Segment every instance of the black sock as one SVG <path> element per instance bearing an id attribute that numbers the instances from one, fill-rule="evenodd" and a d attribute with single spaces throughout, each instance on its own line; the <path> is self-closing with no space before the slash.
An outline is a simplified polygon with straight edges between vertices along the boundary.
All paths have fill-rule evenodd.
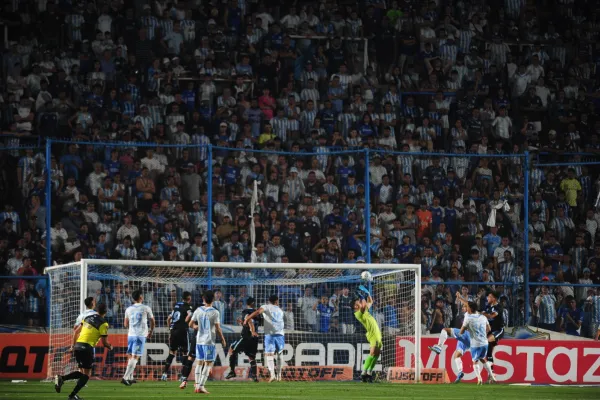
<path id="1" fill-rule="evenodd" d="M 230 356 L 229 360 L 229 364 L 232 371 L 235 372 L 235 366 L 237 366 L 238 360 L 238 354 L 234 351 Z"/>
<path id="2" fill-rule="evenodd" d="M 164 373 L 167 373 L 171 365 L 173 360 L 175 357 L 175 355 L 171 354 L 170 353 L 165 361 L 164 368 Z"/>
<path id="3" fill-rule="evenodd" d="M 63 381 L 66 381 L 79 379 L 83 376 L 85 376 L 84 374 L 79 371 L 75 371 L 63 376 L 62 377 Z"/>
<path id="4" fill-rule="evenodd" d="M 253 376 L 257 376 L 257 364 L 255 359 L 251 359 L 250 362 L 251 375 Z"/>
<path id="5" fill-rule="evenodd" d="M 89 379 L 89 376 L 82 374 L 82 375 L 79 379 L 75 387 L 72 392 L 71 391 L 70 397 L 74 397 L 87 383 Z"/>
<path id="6" fill-rule="evenodd" d="M 188 359 L 185 359 L 181 372 L 181 374 L 184 380 L 187 380 L 191 371 L 191 368 L 193 364 L 193 358 L 192 360 Z"/>

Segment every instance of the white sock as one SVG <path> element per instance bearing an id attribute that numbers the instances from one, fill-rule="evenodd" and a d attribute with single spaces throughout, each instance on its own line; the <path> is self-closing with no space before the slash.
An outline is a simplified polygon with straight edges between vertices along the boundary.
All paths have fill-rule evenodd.
<path id="1" fill-rule="evenodd" d="M 198 363 L 195 368 L 195 383 L 198 387 L 199 386 L 202 378 L 202 372 L 203 366 L 200 366 Z"/>
<path id="2" fill-rule="evenodd" d="M 207 364 L 208 365 L 204 365 L 204 369 L 203 367 L 201 374 L 202 372 L 201 380 L 199 384 L 200 387 L 204 387 L 204 386 L 207 381 L 209 377 L 210 372 L 212 368 L 212 366 Z"/>
<path id="3" fill-rule="evenodd" d="M 277 355 L 276 372 L 277 376 L 281 376 L 281 373 L 283 365 L 282 357 L 281 353 L 278 353 Z"/>
<path id="4" fill-rule="evenodd" d="M 130 358 L 128 361 L 125 373 L 122 379 L 129 380 L 133 379 L 133 375 L 135 367 L 138 361 L 134 358 Z"/>
<path id="5" fill-rule="evenodd" d="M 273 355 L 268 355 L 267 357 L 266 355 L 267 366 L 271 377 L 275 376 L 275 370 L 274 359 Z"/>
<path id="6" fill-rule="evenodd" d="M 482 367 L 480 363 L 479 362 L 475 362 L 473 365 L 474 372 L 475 372 L 478 379 L 479 382 L 482 378 L 481 377 L 481 373 Z"/>
<path id="7" fill-rule="evenodd" d="M 441 331 L 439 338 L 438 343 L 437 345 L 441 347 L 442 346 L 443 346 L 448 337 L 448 335 L 446 331 L 444 330 Z"/>
<path id="8" fill-rule="evenodd" d="M 456 365 L 457 369 L 458 374 L 459 373 L 463 371 L 463 363 L 461 358 L 459 357 L 460 358 L 455 358 L 454 361 Z"/>
<path id="9" fill-rule="evenodd" d="M 485 363 L 483 363 L 483 366 L 488 373 L 490 377 L 493 376 L 493 372 L 491 368 L 492 364 L 492 363 L 488 361 Z"/>

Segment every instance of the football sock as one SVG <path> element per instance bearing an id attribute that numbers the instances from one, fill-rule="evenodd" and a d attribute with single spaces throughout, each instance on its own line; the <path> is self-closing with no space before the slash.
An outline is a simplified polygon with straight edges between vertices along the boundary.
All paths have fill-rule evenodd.
<path id="1" fill-rule="evenodd" d="M 378 360 L 379 356 L 372 356 L 370 366 L 369 364 L 367 374 L 370 375 L 371 375 L 375 367 Z"/>
<path id="2" fill-rule="evenodd" d="M 79 371 L 75 371 L 63 376 L 62 377 L 63 381 L 67 381 L 71 380 L 80 379 L 84 374 Z"/>
<path id="3" fill-rule="evenodd" d="M 281 376 L 281 373 L 283 365 L 282 357 L 281 353 L 278 353 L 277 355 L 276 372 L 277 376 Z"/>
<path id="4" fill-rule="evenodd" d="M 131 375 L 132 377 L 134 368 L 135 368 L 136 362 L 135 358 L 130 358 L 128 361 L 125 373 L 123 379 L 128 380 L 132 379 L 130 377 Z"/>
<path id="5" fill-rule="evenodd" d="M 200 386 L 200 381 L 201 383 L 202 376 L 201 372 L 203 367 L 198 364 L 197 364 L 195 368 L 195 382 L 198 387 Z"/>
<path id="6" fill-rule="evenodd" d="M 258 376 L 257 368 L 257 364 L 255 359 L 251 359 L 250 362 L 251 375 L 255 375 Z"/>
<path id="7" fill-rule="evenodd" d="M 491 362 L 487 361 L 488 362 L 483 363 L 483 366 L 488 373 L 490 377 L 493 375 L 492 366 Z"/>
<path id="8" fill-rule="evenodd" d="M 174 358 L 175 358 L 175 355 L 171 354 L 170 353 L 165 361 L 164 368 L 164 373 L 168 373 L 170 367 Z"/>
<path id="9" fill-rule="evenodd" d="M 135 358 L 132 358 L 131 363 L 131 370 L 127 379 L 128 380 L 133 380 L 134 378 L 134 374 L 136 366 L 138 362 L 139 361 Z"/>
<path id="10" fill-rule="evenodd" d="M 455 358 L 454 361 L 457 368 L 457 372 L 459 372 L 459 373 L 463 371 L 463 363 L 461 358 Z"/>
<path id="11" fill-rule="evenodd" d="M 362 374 L 366 374 L 366 373 L 369 369 L 373 356 L 369 355 L 365 360 L 363 364 L 362 373 Z"/>
<path id="12" fill-rule="evenodd" d="M 89 376 L 84 374 L 80 374 L 82 375 L 78 380 L 76 385 L 72 392 L 71 391 L 70 397 L 74 397 L 87 383 L 89 379 Z"/>
<path id="13" fill-rule="evenodd" d="M 442 346 L 443 346 L 448 337 L 447 331 L 443 330 L 442 331 L 440 334 L 439 339 L 437 345 L 441 347 Z"/>
<path id="14" fill-rule="evenodd" d="M 212 366 L 210 365 L 204 365 L 203 369 L 202 367 L 201 376 L 200 387 L 204 387 L 204 386 L 207 381 L 209 377 L 210 372 L 212 368 Z"/>
<path id="15" fill-rule="evenodd" d="M 187 380 L 190 372 L 193 365 L 193 360 L 190 360 L 186 358 L 183 362 L 182 370 L 181 371 L 181 375 L 184 380 Z"/>
<path id="16" fill-rule="evenodd" d="M 275 368 L 273 355 L 268 355 L 267 357 L 266 355 L 267 366 L 270 373 L 270 376 L 273 377 L 275 376 Z"/>
<path id="17" fill-rule="evenodd" d="M 479 362 L 475 362 L 473 365 L 473 368 L 476 375 L 479 381 L 480 379 L 481 381 L 481 371 L 482 367 L 480 363 Z"/>
<path id="18" fill-rule="evenodd" d="M 234 351 L 230 356 L 229 361 L 229 365 L 232 371 L 234 371 L 235 367 L 236 365 L 237 367 L 238 359 L 238 354 Z"/>
<path id="19" fill-rule="evenodd" d="M 493 368 L 494 362 L 493 364 L 493 359 L 492 357 L 488 357 L 488 360 L 486 364 L 489 365 L 491 371 L 492 370 L 493 372 Z"/>

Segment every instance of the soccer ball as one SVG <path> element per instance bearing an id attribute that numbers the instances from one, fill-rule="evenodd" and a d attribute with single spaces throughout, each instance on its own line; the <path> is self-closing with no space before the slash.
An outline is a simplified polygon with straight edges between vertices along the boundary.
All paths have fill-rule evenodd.
<path id="1" fill-rule="evenodd" d="M 368 271 L 363 271 L 361 274 L 361 279 L 365 281 L 372 281 L 372 276 L 370 272 Z"/>

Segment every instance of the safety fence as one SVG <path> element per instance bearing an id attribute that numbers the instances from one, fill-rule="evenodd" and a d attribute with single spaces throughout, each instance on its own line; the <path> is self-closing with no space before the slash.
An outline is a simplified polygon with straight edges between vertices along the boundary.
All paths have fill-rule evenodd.
<path id="1" fill-rule="evenodd" d="M 307 146 L 310 150 L 282 151 L 269 146 L 260 150 L 207 145 L 106 142 L 102 143 L 47 139 L 43 151 L 36 147 L 33 154 L 46 164 L 34 174 L 45 188 L 28 193 L 23 205 L 42 230 L 46 264 L 68 262 L 81 256 L 84 248 L 86 258 L 184 259 L 225 261 L 237 257 L 241 262 L 255 259 L 250 241 L 262 248 L 258 256 L 274 262 L 327 262 L 338 263 L 363 257 L 367 263 L 391 262 L 423 264 L 423 272 L 444 289 L 451 287 L 451 296 L 460 281 L 470 282 L 469 295 L 477 296 L 476 286 L 512 287 L 505 294 L 512 321 L 533 322 L 538 309 L 533 306 L 544 271 L 537 271 L 541 259 L 548 259 L 554 273 L 565 267 L 549 254 L 524 250 L 546 244 L 530 233 L 539 221 L 530 221 L 535 201 L 531 187 L 540 188 L 537 170 L 560 169 L 564 166 L 546 165 L 542 154 L 482 154 L 427 152 L 427 138 L 420 138 L 397 151 L 377 140 L 370 148 Z M 278 256 L 268 252 L 276 232 L 286 232 L 294 221 L 296 230 L 292 232 L 293 250 Z M 232 230 L 239 233 L 240 252 L 228 245 Z M 555 214 L 544 222 L 545 230 L 563 234 L 558 225 L 550 223 Z M 568 278 L 571 284 L 577 284 L 589 262 L 579 267 L 580 276 Z M 598 190 L 592 185 L 587 199 L 593 199 Z M 295 233 L 311 233 L 307 243 Z M 594 167 L 593 154 L 585 162 Z M 43 179 L 49 170 L 52 178 Z M 442 286 L 441 280 L 453 282 Z"/>

